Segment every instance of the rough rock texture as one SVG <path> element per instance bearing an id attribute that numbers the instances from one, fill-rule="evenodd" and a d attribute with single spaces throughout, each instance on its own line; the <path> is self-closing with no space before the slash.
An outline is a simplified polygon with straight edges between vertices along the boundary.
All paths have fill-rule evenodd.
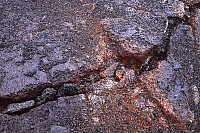
<path id="1" fill-rule="evenodd" d="M 74 0 L 76 1 L 66 0 L 55 1 L 47 0 L 32 0 L 22 1 L 12 0 L 8 1 L 4 0 L 0 4 L 0 132 L 41 132 L 39 133 L 54 132 L 195 132 L 199 132 L 200 119 L 200 104 L 199 100 L 200 92 L 199 78 L 200 58 L 200 21 L 199 0 L 130 0 L 113 0 L 109 1 L 99 0 Z M 10 105 L 21 105 L 26 102 L 26 106 L 20 114 L 4 114 L 9 109 Z M 55 88 L 49 92 L 47 88 Z M 33 106 L 35 101 L 37 106 Z M 32 108 L 28 112 L 27 108 Z M 28 103 L 31 99 L 32 103 Z"/>
<path id="2" fill-rule="evenodd" d="M 57 95 L 58 97 L 65 96 L 70 96 L 77 95 L 83 93 L 78 85 L 74 84 L 66 84 L 66 83 L 62 85 L 58 90 L 58 94 Z"/>
<path id="3" fill-rule="evenodd" d="M 3 113 L 10 114 L 22 111 L 33 107 L 35 103 L 34 100 L 30 100 L 32 101 L 28 101 L 21 103 L 13 103 L 8 105 L 7 108 L 7 110 Z"/>
<path id="4" fill-rule="evenodd" d="M 53 88 L 46 88 L 39 97 L 38 95 L 36 99 L 36 102 L 37 100 L 36 105 L 40 105 L 49 101 L 55 100 L 56 98 L 57 91 Z"/>
<path id="5" fill-rule="evenodd" d="M 161 2 L 155 1 L 150 2 L 150 3 L 142 1 L 132 2 L 134 3 L 128 2 L 121 5 L 125 8 L 123 14 L 118 16 L 114 18 L 107 18 L 102 20 L 103 29 L 106 33 L 108 38 L 108 43 L 114 43 L 116 52 L 118 57 L 127 65 L 131 66 L 138 72 L 142 67 L 142 66 L 150 61 L 153 62 L 161 60 L 166 57 L 166 52 L 168 48 L 171 33 L 178 24 L 180 24 L 185 14 L 184 5 L 182 2 L 171 2 L 166 5 Z M 158 12 L 159 14 L 155 14 Z"/>
<path id="6" fill-rule="evenodd" d="M 97 52 L 93 52 L 96 48 L 97 42 L 93 41 L 94 32 L 89 34 L 92 30 L 87 24 L 85 19 L 80 17 L 76 14 L 72 13 L 74 8 L 64 4 L 64 1 L 53 2 L 49 1 L 24 1 L 20 2 L 14 1 L 3 1 L 1 4 L 1 28 L 0 34 L 1 38 L 0 43 L 0 70 L 1 74 L 0 83 L 0 98 L 8 98 L 8 102 L 18 101 L 21 99 L 30 99 L 36 97 L 46 87 L 56 86 L 68 81 L 81 70 L 82 71 L 95 68 L 99 65 L 100 59 L 95 58 L 101 50 L 100 48 Z M 1 101 L 1 104 L 6 104 Z"/>

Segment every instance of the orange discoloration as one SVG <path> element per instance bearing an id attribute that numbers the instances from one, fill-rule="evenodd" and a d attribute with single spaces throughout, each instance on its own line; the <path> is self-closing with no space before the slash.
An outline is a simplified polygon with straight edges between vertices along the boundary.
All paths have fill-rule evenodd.
<path id="1" fill-rule="evenodd" d="M 100 72 L 100 76 L 103 78 L 107 77 L 106 76 L 104 72 Z"/>

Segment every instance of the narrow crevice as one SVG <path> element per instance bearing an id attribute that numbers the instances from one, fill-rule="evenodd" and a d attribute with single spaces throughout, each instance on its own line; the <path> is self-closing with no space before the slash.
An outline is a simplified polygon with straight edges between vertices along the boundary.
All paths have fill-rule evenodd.
<path id="1" fill-rule="evenodd" d="M 28 112 L 29 110 L 51 101 L 57 100 L 57 98 L 65 96 L 73 96 L 81 94 L 85 94 L 89 92 L 89 90 L 85 90 L 86 86 L 90 85 L 90 84 L 95 83 L 102 79 L 103 78 L 99 76 L 100 71 L 102 71 L 102 66 L 100 65 L 99 67 L 94 69 L 83 71 L 76 75 L 71 78 L 71 80 L 63 82 L 55 83 L 50 84 L 50 83 L 45 84 L 35 87 L 35 85 L 29 85 L 27 90 L 21 91 L 14 95 L 0 97 L 0 113 L 5 113 L 11 115 L 20 115 Z M 32 101 L 30 100 L 34 100 L 34 106 L 22 109 L 23 110 L 12 112 L 6 112 L 7 109 L 9 105 L 16 103 L 23 103 L 27 101 Z M 48 88 L 53 88 L 56 92 L 56 94 L 53 99 L 51 95 L 48 99 L 43 102 L 39 104 L 36 104 L 39 102 L 38 99 L 39 96 L 42 96 L 42 93 Z M 72 87 L 74 86 L 69 86 L 67 90 L 59 90 L 65 85 L 73 85 L 77 87 L 75 88 Z M 91 80 L 89 76 L 91 75 L 93 75 L 94 79 Z"/>
<path id="2" fill-rule="evenodd" d="M 132 53 L 132 51 L 127 51 L 122 45 L 121 46 L 119 41 L 112 39 L 112 35 L 111 33 L 107 33 L 106 36 L 106 42 L 112 45 L 113 45 L 113 53 L 116 54 L 117 57 L 119 61 L 124 63 L 127 67 L 134 69 L 136 73 L 135 73 L 137 77 L 145 71 L 149 71 L 154 69 L 157 68 L 159 60 L 160 61 L 165 60 L 167 59 L 169 47 L 170 39 L 172 33 L 178 25 L 182 23 L 183 21 L 184 20 L 178 17 L 170 17 L 170 16 L 166 19 L 168 19 L 166 30 L 162 38 L 162 40 L 161 44 L 158 45 L 154 45 L 149 49 L 143 52 L 139 53 Z M 104 28 L 101 28 L 105 31 L 103 32 L 106 32 Z"/>
<path id="3" fill-rule="evenodd" d="M 148 59 L 144 64 L 140 64 L 142 65 L 141 68 L 137 74 L 138 76 L 144 72 L 145 71 L 149 71 L 155 68 L 157 68 L 158 62 L 164 60 L 166 60 L 168 55 L 168 52 L 170 47 L 169 42 L 170 44 L 170 38 L 172 33 L 178 25 L 182 23 L 183 21 L 183 19 L 176 17 L 172 17 L 170 16 L 166 19 L 168 19 L 167 24 L 166 30 L 162 38 L 162 44 L 161 44 L 150 49 L 151 53 L 150 55 L 148 51 L 148 53 L 150 57 L 149 61 Z"/>
<path id="4" fill-rule="evenodd" d="M 198 28 L 200 25 L 198 25 L 198 15 L 200 7 L 200 3 L 198 2 L 191 5 L 187 5 L 187 9 L 186 7 L 185 9 L 187 13 L 187 14 L 184 15 L 184 24 L 187 25 L 191 26 L 192 30 L 192 34 L 194 39 L 194 49 L 198 49 L 198 47 L 200 44 L 199 36 L 199 32 Z M 197 106 L 196 104 L 195 106 L 193 98 L 190 98 L 190 101 L 187 102 L 191 103 L 189 105 L 190 110 L 193 111 L 194 111 L 194 117 L 195 121 L 193 122 L 194 128 L 194 132 L 199 132 L 200 130 L 200 126 L 199 128 L 200 122 L 200 117 L 199 119 L 200 113 L 199 109 L 200 107 L 200 101 Z M 192 89 L 191 91 L 188 91 L 190 96 L 190 97 L 194 97 L 192 93 L 193 93 Z M 200 91 L 200 90 L 198 90 L 199 92 L 198 92 L 200 96 Z"/>
<path id="5" fill-rule="evenodd" d="M 48 83 L 40 85 L 41 86 L 31 85 L 27 86 L 28 89 L 19 91 L 19 92 L 16 93 L 18 94 L 13 94 L 1 97 L 0 98 L 0 106 L 6 106 L 11 103 L 19 102 L 23 102 L 29 100 L 35 99 L 38 95 L 42 93 L 42 91 L 46 88 L 53 88 L 58 89 L 64 82 L 60 83 L 58 83 L 53 85 L 53 84 Z"/>
<path id="6" fill-rule="evenodd" d="M 198 20 L 198 15 L 200 7 L 200 3 L 198 2 L 195 3 L 191 5 L 186 4 L 185 8 L 186 14 L 184 16 L 184 24 L 189 25 L 192 27 L 192 31 L 195 45 L 199 45 L 200 40 L 199 39 L 198 34 L 199 36 L 199 32 L 197 28 L 198 26 L 197 22 Z"/>
<path id="7" fill-rule="evenodd" d="M 136 74 L 135 83 L 137 84 L 141 84 L 141 87 L 144 87 L 144 90 L 148 93 L 150 98 L 153 99 L 153 100 L 155 104 L 171 121 L 176 124 L 180 127 L 182 126 L 180 121 L 174 116 L 166 110 L 163 106 L 157 99 L 153 97 L 152 93 L 147 89 L 145 84 L 140 80 L 139 81 L 139 77 L 143 72 L 148 71 L 150 71 L 156 68 L 157 68 L 159 62 L 163 60 L 167 60 L 167 58 L 170 46 L 170 38 L 173 33 L 176 29 L 176 27 L 184 21 L 182 18 L 169 16 L 168 18 L 166 30 L 162 38 L 162 41 L 160 45 L 155 45 L 151 48 L 141 53 L 132 53 L 128 51 L 120 45 L 119 44 L 120 42 L 111 39 L 111 38 L 108 33 L 106 39 L 107 39 L 109 43 L 114 43 L 114 49 L 118 49 L 117 50 L 113 50 L 117 56 L 119 61 L 123 62 L 126 66 L 135 70 L 135 76 Z"/>

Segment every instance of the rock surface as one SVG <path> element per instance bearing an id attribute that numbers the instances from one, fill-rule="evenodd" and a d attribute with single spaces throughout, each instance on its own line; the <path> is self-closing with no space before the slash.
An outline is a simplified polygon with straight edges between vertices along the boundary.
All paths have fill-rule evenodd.
<path id="1" fill-rule="evenodd" d="M 63 84 L 58 90 L 58 94 L 57 95 L 58 97 L 65 96 L 70 96 L 77 95 L 83 93 L 79 86 L 75 84 Z"/>
<path id="2" fill-rule="evenodd" d="M 21 1 L 11 0 L 0 2 L 0 123 L 0 132 L 38 132 L 42 133 L 51 132 L 162 132 L 199 132 L 200 116 L 200 104 L 199 99 L 200 93 L 199 76 L 200 60 L 199 56 L 200 50 L 200 15 L 199 6 L 200 2 L 197 0 L 134 0 L 130 1 L 126 0 L 98 1 L 79 0 L 75 1 L 67 0 L 54 1 L 46 0 L 33 0 Z M 21 111 L 21 114 L 12 114 L 17 111 Z M 11 106 L 17 105 L 18 107 L 14 110 Z M 27 106 L 25 108 L 21 108 L 25 102 Z M 4 114 L 6 111 L 12 115 Z M 26 108 L 32 108 L 27 112 Z"/>
<path id="3" fill-rule="evenodd" d="M 42 93 L 41 95 L 36 98 L 36 102 L 37 100 L 36 105 L 40 105 L 49 101 L 55 100 L 56 98 L 57 91 L 53 88 L 46 88 Z"/>
<path id="4" fill-rule="evenodd" d="M 13 103 L 8 105 L 6 111 L 3 113 L 7 114 L 10 114 L 19 112 L 33 107 L 35 103 L 34 100 L 30 100 L 32 101 L 28 101 L 21 103 Z"/>
<path id="5" fill-rule="evenodd" d="M 70 133 L 69 129 L 65 128 L 67 127 L 57 126 L 52 126 L 50 132 L 51 133 Z"/>
<path id="6" fill-rule="evenodd" d="M 1 74 L 0 83 L 0 99 L 7 98 L 7 102 L 21 101 L 19 99 L 33 99 L 47 87 L 57 86 L 72 79 L 78 72 L 98 67 L 101 60 L 97 57 L 98 53 L 102 51 L 100 48 L 97 52 L 94 52 L 97 46 L 97 42 L 93 38 L 96 32 L 90 33 L 92 30 L 86 23 L 86 18 L 82 17 L 78 17 L 78 14 L 73 14 L 75 2 L 65 6 L 65 1 L 54 2 L 48 1 L 23 1 L 19 3 L 14 0 L 9 2 L 5 1 L 1 3 L 1 30 L 0 34 L 1 38 L 0 43 L 1 47 L 0 54 L 0 70 Z M 96 23 L 92 22 L 91 25 Z"/>

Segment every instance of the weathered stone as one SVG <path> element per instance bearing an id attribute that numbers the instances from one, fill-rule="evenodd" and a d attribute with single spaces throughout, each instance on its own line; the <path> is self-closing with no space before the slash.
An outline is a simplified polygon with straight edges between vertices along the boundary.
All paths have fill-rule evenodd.
<path id="1" fill-rule="evenodd" d="M 55 101 L 51 101 L 47 103 L 33 109 L 29 112 L 23 114 L 19 116 L 9 116 L 4 114 L 0 114 L 1 122 L 0 131 L 9 132 L 25 132 L 30 131 L 37 132 L 35 131 L 48 132 L 54 130 L 61 130 L 61 128 L 71 132 L 90 132 L 99 131 L 104 132 L 108 130 L 112 132 L 119 131 L 124 131 L 124 127 L 130 131 L 138 131 L 138 132 L 142 130 L 146 132 L 149 131 L 155 131 L 160 129 L 158 125 L 163 127 L 162 130 L 166 130 L 171 131 L 175 130 L 180 130 L 180 128 L 169 124 L 164 115 L 157 110 L 154 105 L 153 101 L 149 100 L 141 95 L 137 97 L 134 95 L 132 95 L 134 90 L 130 89 L 130 90 L 123 89 L 117 90 L 112 89 L 108 89 L 111 91 L 105 91 L 103 95 L 96 95 L 91 93 L 89 96 L 82 94 L 74 96 L 60 97 Z M 149 127 L 141 126 L 140 123 L 150 124 L 153 126 Z M 128 122 L 128 124 L 123 125 L 120 124 L 124 122 Z M 59 126 L 59 128 L 56 127 Z"/>
<path id="2" fill-rule="evenodd" d="M 83 77 L 88 80 L 86 89 L 91 90 L 86 94 L 74 93 L 73 89 L 67 89 L 63 91 L 66 96 L 69 90 L 76 96 L 59 97 L 54 101 L 50 101 L 27 112 L 20 115 L 14 115 L 0 114 L 0 132 L 63 132 L 133 132 L 199 132 L 199 103 L 198 99 L 199 95 L 199 47 L 194 38 L 198 38 L 196 31 L 200 31 L 199 22 L 195 18 L 197 12 L 198 2 L 194 5 L 190 4 L 193 0 L 186 1 L 182 0 L 123 0 L 105 1 L 101 0 L 95 1 L 82 0 L 78 1 L 64 0 L 57 1 L 43 0 L 21 1 L 12 0 L 0 2 L 0 95 L 0 105 L 34 99 L 43 92 L 44 88 L 53 87 L 57 88 L 63 83 L 68 83 L 73 81 L 82 80 Z M 167 51 L 169 54 L 166 60 L 161 59 L 157 62 L 158 68 L 149 69 L 150 66 L 148 62 L 152 61 L 150 56 L 146 57 L 141 68 L 148 71 L 139 72 L 139 75 L 135 75 L 135 71 L 127 65 L 124 65 L 129 72 L 124 74 L 121 80 L 123 87 L 118 89 L 117 85 L 121 82 L 109 77 L 103 79 L 99 78 L 98 71 L 102 63 L 103 67 L 111 65 L 105 65 L 108 55 L 119 51 L 113 47 L 113 43 L 108 42 L 108 37 L 104 36 L 105 30 L 107 35 L 110 35 L 110 39 L 117 40 L 124 50 L 130 53 L 138 53 L 148 50 L 150 54 L 152 51 L 151 46 L 156 46 L 170 44 Z M 103 33 L 102 20 L 107 22 L 113 26 L 109 30 L 105 28 Z M 119 59 L 110 59 L 114 62 L 123 61 Z M 88 78 L 92 71 L 95 78 Z M 111 36 L 113 31 L 118 35 Z M 162 48 L 154 50 L 163 51 Z M 141 61 L 137 59 L 134 63 Z"/>
<path id="3" fill-rule="evenodd" d="M 163 60 L 160 58 L 165 58 L 170 36 L 173 29 L 176 26 L 181 22 L 185 13 L 184 6 L 183 2 L 177 1 L 172 1 L 166 5 L 160 1 L 154 1 L 148 2 L 142 0 L 136 1 L 121 3 L 117 3 L 126 9 L 124 12 L 123 16 L 118 15 L 117 17 L 109 17 L 102 20 L 102 25 L 107 35 L 107 43 L 114 43 L 114 48 L 118 57 L 127 65 L 132 67 L 137 71 L 139 71 L 145 63 L 149 60 L 152 62 L 156 62 L 153 60 Z M 171 21 L 181 21 L 175 25 L 171 25 Z M 172 18 L 177 20 L 170 19 Z M 156 64 L 153 65 L 156 66 Z"/>
<path id="4" fill-rule="evenodd" d="M 57 92 L 54 88 L 46 88 L 42 93 L 41 95 L 36 98 L 36 102 L 37 100 L 36 105 L 40 105 L 48 101 L 50 101 L 55 100 Z"/>
<path id="5" fill-rule="evenodd" d="M 32 101 L 28 101 L 21 103 L 13 103 L 8 105 L 6 111 L 3 113 L 7 114 L 16 113 L 24 110 L 29 109 L 33 107 L 35 103 L 34 100 L 30 100 Z"/>
<path id="6" fill-rule="evenodd" d="M 57 96 L 59 97 L 64 96 L 70 96 L 77 95 L 83 93 L 81 89 L 77 84 L 66 83 L 62 85 L 58 90 Z"/>
<path id="7" fill-rule="evenodd" d="M 70 130 L 65 127 L 61 126 L 52 126 L 50 132 L 51 133 L 70 133 Z"/>
<path id="8" fill-rule="evenodd" d="M 96 52 L 92 52 L 98 43 L 98 38 L 92 39 L 95 35 L 94 28 L 97 26 L 91 26 L 93 27 L 86 26 L 87 19 L 81 16 L 77 18 L 76 14 L 77 10 L 74 10 L 75 3 L 64 6 L 65 1 L 59 1 L 55 2 L 47 1 L 37 1 L 39 2 L 31 1 L 21 1 L 20 4 L 15 0 L 11 1 L 2 1 L 0 4 L 1 8 L 0 21 L 0 65 L 0 99 L 7 99 L 5 103 L 0 100 L 0 104 L 6 104 L 23 100 L 21 99 L 27 100 L 36 98 L 45 88 L 54 85 L 56 86 L 70 80 L 78 73 L 82 71 L 98 67 L 101 61 L 96 57 L 103 51 L 103 47 Z M 96 25 L 94 21 L 89 23 Z M 77 5 L 78 9 L 83 6 Z M 93 57 L 95 58 L 90 58 L 89 56 Z"/>
<path id="9" fill-rule="evenodd" d="M 162 36 L 164 33 L 165 28 L 166 26 L 165 24 L 167 20 L 163 17 L 155 18 L 153 20 L 154 15 L 149 14 L 149 16 L 147 16 L 144 20 L 140 20 L 146 22 L 146 24 L 152 24 L 152 25 L 148 27 L 143 24 L 145 23 L 139 23 L 139 22 L 135 20 L 136 21 L 126 19 L 118 18 L 112 18 L 103 20 L 102 25 L 103 25 L 106 32 L 108 32 L 108 36 L 114 41 L 123 43 L 127 49 L 133 53 L 138 53 L 143 52 L 149 49 L 154 45 L 158 45 L 161 44 L 162 40 Z M 151 20 L 155 23 L 148 22 L 151 17 L 153 19 Z M 154 21 L 158 20 L 157 21 L 157 22 Z"/>
<path id="10" fill-rule="evenodd" d="M 144 74 L 141 79 L 144 83 L 147 82 L 146 86 L 150 91 L 155 98 L 161 103 L 163 102 L 163 106 L 166 106 L 167 111 L 174 115 L 177 119 L 186 123 L 192 123 L 198 120 L 195 118 L 196 114 L 194 114 L 198 112 L 198 106 L 195 101 L 197 95 L 194 91 L 191 86 L 199 86 L 199 75 L 197 74 L 199 70 L 199 56 L 197 56 L 197 49 L 193 49 L 195 45 L 191 26 L 181 24 L 177 27 L 176 31 L 172 34 L 170 45 L 169 55 L 167 61 L 163 61 L 159 64 L 158 69 L 150 74 Z M 169 106 L 173 106 L 173 110 L 167 107 Z M 191 68 L 192 65 L 192 70 Z"/>
<path id="11" fill-rule="evenodd" d="M 29 112 L 18 116 L 17 115 L 13 116 L 6 115 L 4 114 L 0 114 L 1 122 L 0 131 L 9 132 L 13 133 L 16 132 L 42 132 L 42 133 L 54 131 L 63 131 L 68 132 L 68 131 L 72 132 L 76 131 L 77 128 L 75 124 L 79 124 L 75 121 L 81 119 L 85 121 L 87 117 L 85 115 L 84 109 L 85 111 L 87 108 L 84 98 L 86 100 L 85 95 L 78 95 L 76 96 L 65 97 L 61 97 L 56 101 L 51 101 L 48 103 L 42 105 L 30 110 Z M 74 112 L 78 112 L 77 114 Z"/>

